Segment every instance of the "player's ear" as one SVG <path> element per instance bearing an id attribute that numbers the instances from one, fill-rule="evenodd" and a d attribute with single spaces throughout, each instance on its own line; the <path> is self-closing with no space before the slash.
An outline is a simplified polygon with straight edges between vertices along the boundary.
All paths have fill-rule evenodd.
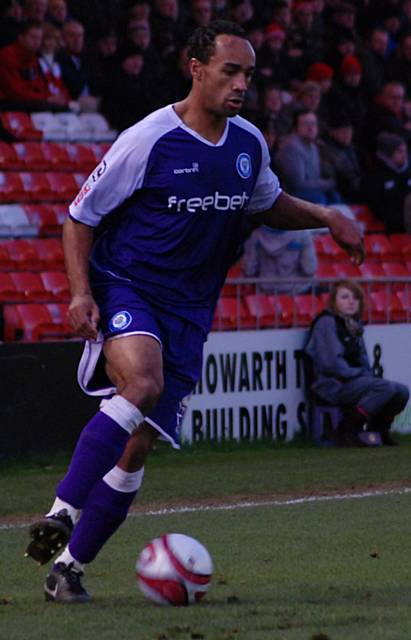
<path id="1" fill-rule="evenodd" d="M 202 78 L 202 72 L 203 66 L 201 62 L 196 58 L 191 58 L 189 61 L 189 66 L 192 77 L 196 80 L 201 80 Z"/>

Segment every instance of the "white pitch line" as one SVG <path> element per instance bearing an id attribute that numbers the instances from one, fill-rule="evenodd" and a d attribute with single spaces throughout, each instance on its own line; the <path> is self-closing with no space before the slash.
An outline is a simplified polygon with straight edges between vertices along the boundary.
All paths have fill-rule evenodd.
<path id="1" fill-rule="evenodd" d="M 275 507 L 290 506 L 331 501 L 341 501 L 353 499 L 361 499 L 394 495 L 405 495 L 411 493 L 411 488 L 406 488 L 387 490 L 378 490 L 355 493 L 345 493 L 314 496 L 305 496 L 300 498 L 259 501 L 248 501 L 218 505 L 203 505 L 182 507 L 168 508 L 143 512 L 133 512 L 128 514 L 128 517 L 135 517 L 160 516 L 180 514 L 219 511 L 231 511 L 239 509 L 266 507 Z M 17 524 L 0 524 L 0 532 L 25 528 L 31 525 L 30 522 Z"/>

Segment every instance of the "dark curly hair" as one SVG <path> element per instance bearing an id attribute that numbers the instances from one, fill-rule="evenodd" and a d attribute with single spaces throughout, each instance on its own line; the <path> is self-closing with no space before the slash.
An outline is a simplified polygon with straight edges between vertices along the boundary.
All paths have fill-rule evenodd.
<path id="1" fill-rule="evenodd" d="M 211 22 L 206 26 L 202 26 L 197 28 L 190 37 L 188 41 L 188 50 L 187 54 L 189 59 L 195 58 L 204 64 L 208 64 L 210 57 L 214 54 L 215 46 L 215 38 L 219 35 L 223 34 L 232 35 L 248 40 L 248 36 L 244 29 L 236 23 L 226 20 L 217 19 Z"/>

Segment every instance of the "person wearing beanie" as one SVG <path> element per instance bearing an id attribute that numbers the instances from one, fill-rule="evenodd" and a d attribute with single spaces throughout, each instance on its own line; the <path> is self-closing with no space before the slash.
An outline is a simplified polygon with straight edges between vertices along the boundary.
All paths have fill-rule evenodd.
<path id="1" fill-rule="evenodd" d="M 311 65 L 308 69 L 307 74 L 307 80 L 309 80 L 320 83 L 325 80 L 329 80 L 333 78 L 334 72 L 332 68 L 327 64 L 323 62 L 316 62 Z"/>
<path id="2" fill-rule="evenodd" d="M 342 76 L 361 76 L 362 72 L 362 65 L 357 57 L 353 55 L 348 55 L 343 58 L 340 67 L 340 72 Z"/>
<path id="3" fill-rule="evenodd" d="M 361 187 L 362 200 L 367 203 L 373 213 L 384 222 L 387 233 L 404 233 L 406 229 L 405 218 L 405 202 L 411 191 L 411 171 L 407 146 L 403 137 L 389 132 L 382 132 L 377 136 L 375 165 L 364 175 Z"/>
<path id="4" fill-rule="evenodd" d="M 326 97 L 326 106 L 328 113 L 331 117 L 339 116 L 342 114 L 351 121 L 354 133 L 354 145 L 361 147 L 363 135 L 363 128 L 368 106 L 368 100 L 362 82 L 362 66 L 357 56 L 351 55 L 346 55 L 342 59 L 337 76 L 330 91 Z"/>
<path id="5" fill-rule="evenodd" d="M 292 66 L 292 62 L 287 55 L 285 50 L 286 34 L 285 30 L 277 22 L 271 22 L 266 27 L 264 31 L 264 42 L 261 48 L 257 53 L 255 81 L 261 89 L 267 83 L 275 83 L 283 89 L 290 89 L 290 80 L 294 75 Z"/>

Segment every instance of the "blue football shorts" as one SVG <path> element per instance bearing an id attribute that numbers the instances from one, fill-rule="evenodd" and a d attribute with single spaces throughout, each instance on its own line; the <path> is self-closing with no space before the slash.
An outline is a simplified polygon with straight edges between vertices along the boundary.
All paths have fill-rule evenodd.
<path id="1" fill-rule="evenodd" d="M 160 439 L 167 441 L 175 448 L 179 448 L 179 433 L 187 397 L 192 393 L 201 371 L 204 343 L 206 339 L 206 333 L 202 328 L 147 301 L 141 293 L 131 284 L 104 277 L 105 283 L 93 287 L 93 294 L 100 311 L 100 321 L 99 334 L 96 341 L 86 341 L 78 369 L 78 382 L 83 391 L 89 395 L 109 397 L 117 391 L 105 373 L 103 347 L 104 341 L 132 335 L 150 335 L 161 344 L 163 358 L 164 390 L 156 406 L 144 419 L 148 423 L 160 432 Z"/>

